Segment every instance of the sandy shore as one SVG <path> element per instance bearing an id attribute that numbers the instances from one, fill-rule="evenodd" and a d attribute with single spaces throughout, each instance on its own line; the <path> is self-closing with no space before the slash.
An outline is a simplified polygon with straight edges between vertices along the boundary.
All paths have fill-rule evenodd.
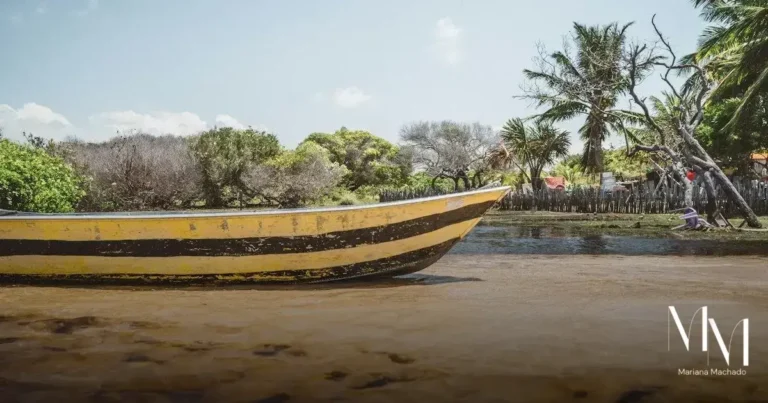
<path id="1" fill-rule="evenodd" d="M 0 401 L 209 401 L 266 402 L 341 401 L 591 402 L 768 401 L 768 265 L 765 258 L 463 255 L 449 255 L 430 268 L 410 278 L 378 284 L 296 289 L 217 289 L 151 290 L 20 287 L 0 287 Z M 682 376 L 677 369 L 728 368 L 710 332 L 710 364 L 701 349 L 700 318 L 693 323 L 692 351 L 687 353 L 673 324 L 668 352 L 668 305 L 674 305 L 686 326 L 695 310 L 706 304 L 727 343 L 734 325 L 744 317 L 750 320 L 750 360 L 746 376 Z M 730 369 L 742 368 L 742 329 L 737 328 L 732 347 Z"/>

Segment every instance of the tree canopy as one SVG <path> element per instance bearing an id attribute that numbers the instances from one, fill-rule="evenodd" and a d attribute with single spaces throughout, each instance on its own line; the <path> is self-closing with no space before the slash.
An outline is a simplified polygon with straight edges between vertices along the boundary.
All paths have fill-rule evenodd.
<path id="1" fill-rule="evenodd" d="M 733 110 L 731 118 L 727 123 L 728 129 L 733 129 L 747 111 L 747 107 L 763 102 L 761 99 L 768 95 L 768 3 L 764 0 L 693 0 L 694 5 L 701 8 L 703 19 L 713 24 L 705 29 L 700 39 L 699 47 L 695 53 L 687 57 L 685 61 L 705 65 L 709 74 L 720 83 L 713 93 L 714 99 L 740 97 L 737 107 Z M 701 84 L 694 78 L 689 81 L 689 86 L 694 88 Z"/>
<path id="2" fill-rule="evenodd" d="M 245 175 L 244 182 L 252 195 L 277 204 L 282 207 L 298 207 L 320 198 L 339 185 L 348 171 L 343 165 L 331 161 L 328 150 L 313 142 L 304 142 L 295 149 L 280 153 L 262 164 L 252 166 Z"/>
<path id="3" fill-rule="evenodd" d="M 462 123 L 446 120 L 437 122 L 422 121 L 405 125 L 401 128 L 400 137 L 403 144 L 411 150 L 416 168 L 423 170 L 437 179 L 445 178 L 452 179 L 457 190 L 461 181 L 466 189 L 484 184 L 484 174 L 489 170 L 488 158 L 493 149 L 499 143 L 499 138 L 490 126 L 474 123 Z"/>
<path id="4" fill-rule="evenodd" d="M 203 187 L 207 207 L 223 207 L 229 200 L 237 198 L 239 193 L 246 189 L 242 181 L 242 176 L 254 165 L 267 160 L 279 154 L 282 148 L 277 138 L 272 134 L 251 129 L 239 130 L 227 127 L 207 131 L 191 139 L 192 150 L 201 168 Z"/>
<path id="5" fill-rule="evenodd" d="M 541 175 L 545 167 L 554 164 L 557 159 L 567 155 L 570 145 L 569 132 L 557 129 L 550 123 L 539 122 L 533 125 L 526 126 L 521 118 L 508 120 L 500 133 L 505 146 L 516 161 L 514 162 L 527 177 L 534 188 L 540 188 L 542 184 Z"/>
<path id="6" fill-rule="evenodd" d="M 412 170 L 411 158 L 407 151 L 389 142 L 366 131 L 358 130 L 351 130 L 344 127 L 333 133 L 312 133 L 302 143 L 312 142 L 328 150 L 330 161 L 344 166 L 348 169 L 341 183 L 348 189 L 353 191 L 365 185 L 374 186 L 398 186 L 405 183 Z"/>
<path id="7" fill-rule="evenodd" d="M 13 142 L 7 139 L 0 139 L 0 209 L 41 212 L 72 212 L 80 198 L 84 195 L 79 178 L 71 167 L 61 159 L 48 154 L 42 149 Z"/>
<path id="8" fill-rule="evenodd" d="M 586 171 L 599 172 L 603 170 L 602 162 L 603 142 L 611 132 L 622 133 L 626 121 L 637 121 L 638 117 L 632 113 L 615 108 L 621 94 L 626 92 L 626 78 L 622 73 L 621 64 L 626 36 L 626 31 L 632 24 L 620 26 L 615 23 L 602 26 L 590 26 L 574 23 L 572 34 L 564 49 L 547 55 L 543 52 L 537 60 L 538 70 L 524 70 L 524 75 L 531 82 L 523 98 L 532 99 L 537 107 L 547 107 L 545 111 L 534 116 L 537 120 L 555 123 L 572 119 L 580 116 L 584 118 L 584 123 L 579 130 L 584 146 L 581 165 Z"/>

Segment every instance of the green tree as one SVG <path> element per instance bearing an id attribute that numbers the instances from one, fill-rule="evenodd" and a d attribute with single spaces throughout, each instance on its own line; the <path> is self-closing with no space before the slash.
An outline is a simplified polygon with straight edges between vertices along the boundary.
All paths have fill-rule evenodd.
<path id="1" fill-rule="evenodd" d="M 281 153 L 281 147 L 277 138 L 272 134 L 251 129 L 237 130 L 230 127 L 223 128 L 215 128 L 191 139 L 191 147 L 200 167 L 202 173 L 203 191 L 207 207 L 221 207 L 238 198 L 241 193 L 246 190 L 242 177 L 252 166 L 263 162 Z"/>
<path id="2" fill-rule="evenodd" d="M 706 28 L 700 39 L 699 49 L 692 55 L 688 55 L 686 62 L 704 63 L 712 77 L 721 82 L 713 95 L 716 98 L 742 97 L 726 127 L 732 129 L 745 113 L 748 106 L 762 101 L 758 100 L 768 94 L 768 2 L 764 0 L 693 0 L 694 6 L 702 8 L 702 15 L 706 21 L 715 24 Z M 689 88 L 696 88 L 697 80 L 689 80 Z"/>
<path id="3" fill-rule="evenodd" d="M 626 91 L 627 83 L 626 77 L 622 73 L 621 65 L 627 28 L 632 24 L 620 26 L 615 23 L 603 26 L 587 26 L 575 23 L 571 40 L 562 51 L 558 51 L 548 55 L 543 54 L 537 59 L 538 70 L 524 70 L 525 77 L 532 82 L 532 86 L 525 89 L 526 93 L 523 97 L 534 101 L 537 107 L 547 107 L 546 111 L 533 117 L 540 121 L 553 123 L 573 119 L 581 115 L 586 119 L 579 132 L 584 144 L 582 159 L 582 167 L 589 172 L 599 172 L 603 170 L 602 162 L 603 142 L 611 132 L 623 133 L 625 122 L 630 121 L 635 122 L 639 121 L 639 115 L 616 108 L 620 95 Z"/>
<path id="4" fill-rule="evenodd" d="M 65 212 L 71 212 L 78 201 L 84 194 L 81 188 L 81 179 L 75 174 L 74 170 L 61 159 L 47 154 L 44 150 L 25 145 L 18 144 L 6 139 L 0 139 L 0 208 L 5 209 L 48 213 Z"/>
<path id="5" fill-rule="evenodd" d="M 591 184 L 594 180 L 594 175 L 585 175 L 583 166 L 581 164 L 582 156 L 577 154 L 567 156 L 558 162 L 551 170 L 550 175 L 564 177 L 568 184 L 567 186 Z"/>
<path id="6" fill-rule="evenodd" d="M 626 148 L 623 147 L 618 149 L 608 150 L 604 153 L 604 164 L 606 171 L 611 172 L 620 180 L 629 180 L 634 178 L 643 177 L 652 169 L 652 163 L 649 155 L 645 153 L 629 156 Z"/>
<path id="7" fill-rule="evenodd" d="M 251 195 L 280 206 L 290 208 L 303 206 L 329 195 L 341 182 L 348 172 L 347 168 L 331 160 L 329 151 L 323 147 L 313 142 L 304 142 L 294 150 L 285 151 L 260 164 L 251 166 L 243 178 L 243 182 L 249 190 Z"/>
<path id="8" fill-rule="evenodd" d="M 412 170 L 411 159 L 406 150 L 403 150 L 384 139 L 365 131 L 343 128 L 331 134 L 327 133 L 312 133 L 303 142 L 313 142 L 328 150 L 331 161 L 345 166 L 348 171 L 342 182 L 347 189 L 354 191 L 363 186 L 398 186 L 404 184 Z"/>
<path id="9" fill-rule="evenodd" d="M 733 169 L 741 175 L 753 175 L 750 155 L 757 150 L 768 148 L 768 103 L 765 98 L 760 97 L 744 107 L 747 112 L 742 117 L 739 124 L 731 130 L 724 129 L 742 103 L 742 99 L 738 98 L 727 99 L 711 103 L 706 107 L 703 121 L 697 132 L 697 137 L 712 157 L 721 162 L 722 166 Z"/>
<path id="10" fill-rule="evenodd" d="M 514 162 L 536 190 L 542 186 L 541 175 L 545 167 L 551 165 L 559 158 L 566 156 L 570 146 L 569 133 L 558 129 L 549 123 L 539 122 L 527 127 L 521 118 L 508 120 L 502 129 L 501 136 L 504 146 L 509 152 L 510 158 L 514 158 Z"/>

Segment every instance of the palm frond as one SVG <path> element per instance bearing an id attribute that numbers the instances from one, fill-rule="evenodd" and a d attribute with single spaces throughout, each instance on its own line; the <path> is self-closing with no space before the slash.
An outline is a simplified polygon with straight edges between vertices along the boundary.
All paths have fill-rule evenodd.
<path id="1" fill-rule="evenodd" d="M 725 129 L 727 130 L 731 130 L 741 118 L 744 110 L 764 87 L 768 86 L 768 67 L 766 67 L 749 88 L 742 99 L 742 100 L 730 121 L 726 124 Z"/>

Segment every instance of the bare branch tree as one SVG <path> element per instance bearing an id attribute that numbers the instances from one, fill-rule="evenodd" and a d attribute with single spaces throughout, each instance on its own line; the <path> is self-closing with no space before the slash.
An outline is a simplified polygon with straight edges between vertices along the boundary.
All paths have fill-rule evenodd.
<path id="1" fill-rule="evenodd" d="M 413 160 L 415 167 L 422 169 L 433 177 L 433 186 L 437 180 L 444 178 L 453 180 L 455 189 L 459 189 L 459 181 L 463 182 L 465 190 L 472 188 L 483 184 L 483 174 L 489 167 L 488 158 L 500 140 L 491 127 L 477 123 L 459 123 L 451 121 L 440 122 L 418 122 L 406 125 L 401 129 L 400 136 L 404 145 L 412 150 Z M 473 181 L 468 177 L 473 174 Z"/>
<path id="2" fill-rule="evenodd" d="M 634 45 L 629 47 L 626 59 L 629 82 L 628 91 L 633 101 L 642 110 L 646 125 L 659 134 L 660 144 L 645 145 L 641 144 L 635 145 L 630 154 L 640 151 L 665 154 L 671 159 L 673 168 L 685 185 L 686 191 L 686 206 L 692 206 L 692 184 L 685 174 L 686 166 L 702 175 L 711 205 L 714 198 L 714 181 L 717 181 L 730 199 L 735 203 L 749 226 L 757 228 L 762 227 L 757 217 L 732 183 L 722 170 L 696 139 L 695 133 L 703 118 L 705 105 L 717 84 L 709 79 L 703 67 L 691 64 L 680 64 L 669 42 L 663 35 L 656 24 L 654 15 L 651 21 L 655 31 L 668 57 L 663 57 L 657 54 L 654 48 L 646 45 Z M 645 99 L 638 96 L 636 88 L 654 67 L 663 67 L 662 80 L 669 86 L 676 101 L 677 114 L 674 120 L 675 135 L 681 140 L 676 151 L 669 147 L 665 142 L 666 133 L 656 119 L 650 112 Z M 668 79 L 671 72 L 678 70 L 693 71 L 702 85 L 691 98 L 683 96 Z"/>

